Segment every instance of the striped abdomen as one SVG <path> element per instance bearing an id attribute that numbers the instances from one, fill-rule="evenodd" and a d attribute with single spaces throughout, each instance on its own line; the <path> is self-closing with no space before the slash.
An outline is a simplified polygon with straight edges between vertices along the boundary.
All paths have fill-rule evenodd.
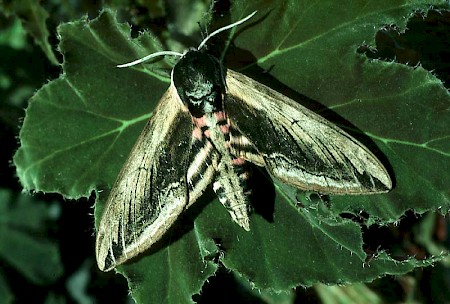
<path id="1" fill-rule="evenodd" d="M 248 167 L 244 159 L 233 155 L 230 151 L 230 125 L 225 114 L 222 110 L 217 112 L 207 113 L 198 118 L 193 117 L 193 121 L 195 125 L 193 133 L 194 142 L 193 147 L 194 151 L 198 151 L 197 155 L 192 158 L 194 162 L 197 160 L 195 166 L 190 165 L 197 168 L 195 173 L 188 170 L 188 180 L 191 188 L 195 189 L 196 183 L 201 182 L 202 175 L 209 170 L 214 169 L 215 173 L 213 179 L 213 189 L 217 195 L 220 201 L 229 212 L 234 221 L 246 230 L 250 230 L 249 223 L 249 216 L 250 208 L 249 197 L 250 191 L 247 186 L 247 180 L 249 176 Z"/>

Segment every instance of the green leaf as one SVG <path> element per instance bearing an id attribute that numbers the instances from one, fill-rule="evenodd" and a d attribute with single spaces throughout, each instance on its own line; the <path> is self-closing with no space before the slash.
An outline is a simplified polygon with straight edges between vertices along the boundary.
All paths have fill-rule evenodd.
<path id="1" fill-rule="evenodd" d="M 137 303 L 193 303 L 191 297 L 195 294 L 199 293 L 205 281 L 217 271 L 217 266 L 212 259 L 217 252 L 214 242 L 210 239 L 204 240 L 204 237 L 200 236 L 195 224 L 193 228 L 192 223 L 180 224 L 181 229 L 176 229 L 174 233 L 168 236 L 171 240 L 170 245 L 152 250 L 143 255 L 138 262 L 123 266 L 119 266 L 119 272 L 123 274 L 128 280 L 130 289 L 134 298 Z M 189 230 L 183 234 L 180 230 L 187 230 L 189 226 Z"/>
<path id="2" fill-rule="evenodd" d="M 20 135 L 21 145 L 14 158 L 18 174 L 25 189 L 34 189 L 45 192 L 58 192 L 69 198 L 77 198 L 89 195 L 92 190 L 101 187 L 110 188 L 129 152 L 131 147 L 151 114 L 152 109 L 167 86 L 166 79 L 162 78 L 150 71 L 138 72 L 134 69 L 117 69 L 116 64 L 127 62 L 134 53 L 137 58 L 160 49 L 155 40 L 148 34 L 141 37 L 142 47 L 129 39 L 129 28 L 124 25 L 118 25 L 111 14 L 105 13 L 97 21 L 87 25 L 85 20 L 62 25 L 59 29 L 61 40 L 60 48 L 64 55 L 64 73 L 60 78 L 45 85 L 30 101 Z"/>
<path id="3" fill-rule="evenodd" d="M 51 283 L 58 279 L 62 274 L 63 270 L 59 254 L 59 248 L 55 242 L 44 237 L 45 233 L 45 222 L 51 219 L 51 212 L 49 207 L 42 203 L 32 200 L 30 196 L 22 195 L 17 198 L 13 198 L 11 192 L 4 189 L 0 189 L 0 258 L 4 264 L 7 264 L 16 269 L 24 276 L 33 283 L 42 285 Z"/>
<path id="4" fill-rule="evenodd" d="M 433 260 L 418 261 L 413 259 L 409 259 L 400 262 L 390 258 L 385 252 L 380 252 L 378 256 L 366 263 L 366 256 L 362 248 L 362 239 L 359 225 L 351 221 L 337 217 L 324 220 L 322 215 L 312 209 L 297 209 L 288 198 L 284 196 L 285 190 L 277 183 L 277 194 L 273 216 L 273 222 L 268 221 L 258 214 L 252 217 L 251 228 L 250 232 L 242 232 L 240 227 L 230 221 L 229 216 L 222 206 L 217 201 L 207 205 L 196 221 L 198 229 L 197 235 L 206 236 L 218 240 L 225 253 L 222 261 L 225 266 L 240 274 L 251 281 L 256 287 L 275 291 L 286 290 L 299 284 L 307 286 L 320 282 L 331 284 L 344 284 L 354 282 L 373 280 L 383 274 L 399 274 L 407 272 L 415 267 L 430 265 Z"/>
<path id="5" fill-rule="evenodd" d="M 1 2 L 0 7 L 7 16 L 14 15 L 18 17 L 21 21 L 23 26 L 41 48 L 51 63 L 57 66 L 59 63 L 48 40 L 49 34 L 47 29 L 46 22 L 48 15 L 47 11 L 39 4 L 39 1 L 33 0 L 15 0 L 8 3 Z"/>
<path id="6" fill-rule="evenodd" d="M 327 286 L 322 284 L 318 284 L 315 288 L 324 304 L 332 303 L 361 304 L 378 304 L 383 303 L 382 299 L 378 295 L 363 284 L 355 284 L 347 286 Z"/>
<path id="7" fill-rule="evenodd" d="M 419 266 L 429 265 L 436 259 L 395 261 L 385 252 L 380 252 L 369 261 L 362 247 L 363 243 L 359 224 L 338 216 L 342 212 L 368 211 L 371 221 L 394 222 L 409 208 L 419 212 L 426 210 L 449 210 L 448 175 L 448 162 L 449 148 L 444 141 L 449 123 L 445 112 L 450 98 L 439 80 L 425 69 L 371 60 L 357 53 L 358 47 L 365 43 L 373 44 L 374 34 L 385 24 L 395 24 L 402 28 L 413 11 L 428 8 L 418 1 L 339 2 L 305 1 L 277 2 L 233 1 L 230 22 L 236 21 L 258 8 L 258 14 L 247 25 L 231 31 L 235 36 L 234 45 L 256 56 L 256 62 L 242 68 L 243 72 L 260 80 L 262 73 L 253 71 L 256 65 L 269 71 L 270 75 L 294 91 L 281 91 L 303 102 L 298 92 L 327 106 L 322 114 L 351 132 L 370 147 L 387 164 L 396 183 L 393 192 L 384 195 L 331 197 L 331 207 L 315 209 L 297 207 L 297 191 L 276 181 L 271 194 L 268 182 L 254 191 L 263 193 L 255 203 L 269 210 L 254 214 L 251 219 L 251 232 L 246 232 L 232 222 L 228 213 L 217 200 L 198 202 L 159 246 L 119 269 L 129 280 L 133 296 L 139 302 L 191 303 L 191 295 L 199 292 L 204 281 L 215 272 L 217 259 L 258 288 L 279 291 L 300 285 L 308 286 L 319 281 L 330 284 L 369 281 L 384 274 L 401 274 Z M 21 146 L 14 158 L 20 180 L 26 189 L 59 193 L 71 198 L 89 195 L 92 190 L 109 190 L 135 141 L 159 99 L 169 84 L 161 71 L 167 66 L 164 61 L 122 69 L 115 68 L 116 64 L 128 62 L 159 50 L 159 44 L 148 32 L 136 39 L 130 39 L 128 26 L 118 23 L 108 10 L 92 21 L 82 20 L 60 26 L 61 50 L 64 56 L 64 75 L 45 85 L 31 99 L 20 135 Z M 96 219 L 99 219 L 108 191 L 102 191 L 96 206 Z M 236 67 L 237 61 L 232 62 L 235 51 L 231 50 L 225 60 Z M 305 104 L 313 109 L 325 108 L 305 99 Z M 431 2 L 444 5 L 444 0 Z M 278 86 L 273 82 L 266 82 L 271 86 Z"/>

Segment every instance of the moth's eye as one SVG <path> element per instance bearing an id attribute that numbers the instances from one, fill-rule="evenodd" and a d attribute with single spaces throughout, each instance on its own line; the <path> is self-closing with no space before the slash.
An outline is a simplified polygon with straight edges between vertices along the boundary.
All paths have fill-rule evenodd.
<path id="1" fill-rule="evenodd" d="M 212 92 L 204 98 L 209 102 L 212 103 L 216 100 L 217 95 L 216 92 L 212 91 L 214 92 Z"/>

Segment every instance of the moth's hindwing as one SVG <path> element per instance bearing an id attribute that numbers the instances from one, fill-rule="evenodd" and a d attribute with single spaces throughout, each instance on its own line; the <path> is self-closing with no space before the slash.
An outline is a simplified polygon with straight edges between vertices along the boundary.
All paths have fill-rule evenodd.
<path id="1" fill-rule="evenodd" d="M 227 96 L 224 102 L 224 108 L 233 125 L 243 134 L 235 139 L 244 147 L 242 151 L 239 150 L 239 144 L 232 146 L 237 154 L 258 165 L 264 165 L 276 177 L 286 183 L 301 189 L 315 191 L 325 194 L 364 194 L 386 192 L 392 188 L 392 183 L 386 169 L 374 155 L 354 138 L 339 128 L 313 112 L 305 108 L 289 98 L 246 76 L 231 70 L 227 70 L 226 82 L 227 86 Z"/>
<path id="2" fill-rule="evenodd" d="M 158 241 L 169 228 L 188 204 L 188 188 L 186 178 L 186 174 L 192 143 L 193 124 L 189 112 L 183 109 L 175 89 L 172 84 L 162 98 L 152 117 L 144 129 L 131 152 L 111 191 L 97 231 L 96 248 L 97 263 L 101 270 L 107 271 L 142 252 Z M 196 192 L 203 191 L 198 186 Z"/>

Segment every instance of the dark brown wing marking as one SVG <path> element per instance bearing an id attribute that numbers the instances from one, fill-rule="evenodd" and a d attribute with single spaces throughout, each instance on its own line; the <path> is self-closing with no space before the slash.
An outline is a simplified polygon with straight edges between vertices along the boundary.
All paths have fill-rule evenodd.
<path id="1" fill-rule="evenodd" d="M 191 148 L 193 126 L 190 114 L 183 109 L 175 89 L 172 84 L 162 98 L 152 117 L 144 129 L 131 152 L 111 191 L 97 231 L 96 250 L 97 262 L 100 269 L 106 271 L 144 251 L 160 239 L 187 206 L 188 202 L 186 175 L 186 169 Z"/>
<path id="2" fill-rule="evenodd" d="M 256 149 L 263 158 L 266 166 L 273 175 L 286 183 L 302 189 L 309 190 L 330 194 L 364 194 L 385 192 L 391 189 L 392 185 L 390 178 L 385 168 L 372 153 L 354 138 L 320 116 L 307 109 L 285 96 L 241 74 L 228 69 L 226 80 L 228 97 L 224 101 L 225 110 L 235 126 Z"/>

